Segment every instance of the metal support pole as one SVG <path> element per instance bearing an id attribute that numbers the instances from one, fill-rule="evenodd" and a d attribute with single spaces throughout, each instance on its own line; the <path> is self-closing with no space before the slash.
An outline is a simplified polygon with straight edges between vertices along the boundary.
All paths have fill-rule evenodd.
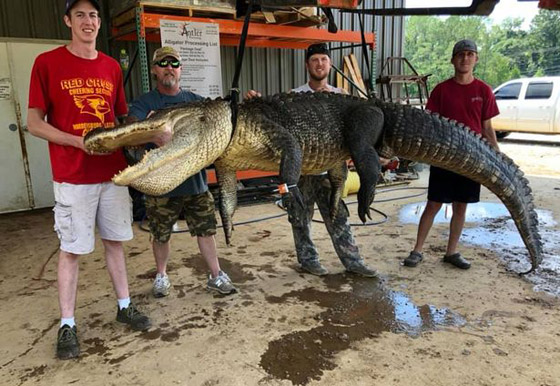
<path id="1" fill-rule="evenodd" d="M 138 49 L 140 60 L 141 77 L 141 81 L 142 93 L 146 93 L 150 91 L 150 77 L 148 60 L 146 42 L 146 35 L 143 16 L 144 14 L 144 10 L 142 5 L 138 5 L 136 8 L 136 25 L 138 41 Z"/>

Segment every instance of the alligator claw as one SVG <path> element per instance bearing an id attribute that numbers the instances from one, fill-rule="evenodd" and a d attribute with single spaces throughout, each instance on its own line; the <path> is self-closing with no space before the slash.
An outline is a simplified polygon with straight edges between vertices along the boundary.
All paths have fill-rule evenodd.
<path id="1" fill-rule="evenodd" d="M 232 236 L 233 227 L 232 224 L 228 223 L 224 224 L 223 223 L 223 227 L 225 238 L 226 244 L 229 248 L 230 247 L 232 246 L 231 242 Z"/>
<path id="2" fill-rule="evenodd" d="M 339 208 L 338 209 L 338 205 L 334 205 L 336 206 L 331 206 L 330 213 L 330 217 L 333 222 L 337 216 Z"/>
<path id="3" fill-rule="evenodd" d="M 366 223 L 367 219 L 372 219 L 370 209 L 370 205 L 373 200 L 373 194 L 369 195 L 372 198 L 366 198 L 363 196 L 368 196 L 367 191 L 360 189 L 358 195 L 358 213 L 360 220 L 364 223 Z"/>
<path id="4" fill-rule="evenodd" d="M 366 223 L 368 218 L 371 220 L 372 219 L 371 216 L 370 212 L 369 207 L 366 207 L 365 210 L 363 208 L 359 208 L 358 213 L 359 217 L 362 222 L 362 223 Z"/>
<path id="5" fill-rule="evenodd" d="M 225 237 L 226 245 L 229 247 L 231 247 L 231 233 L 232 233 L 230 229 L 228 229 L 224 228 Z"/>

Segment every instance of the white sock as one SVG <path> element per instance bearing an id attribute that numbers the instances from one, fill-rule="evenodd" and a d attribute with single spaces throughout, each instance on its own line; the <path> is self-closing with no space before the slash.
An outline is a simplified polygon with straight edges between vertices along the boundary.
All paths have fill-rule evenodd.
<path id="1" fill-rule="evenodd" d="M 61 326 L 67 325 L 72 328 L 73 327 L 75 326 L 75 318 L 73 317 L 69 318 L 61 318 L 60 328 Z"/>
<path id="2" fill-rule="evenodd" d="M 130 297 L 129 297 L 122 299 L 118 299 L 118 305 L 120 310 L 127 308 L 130 304 Z"/>

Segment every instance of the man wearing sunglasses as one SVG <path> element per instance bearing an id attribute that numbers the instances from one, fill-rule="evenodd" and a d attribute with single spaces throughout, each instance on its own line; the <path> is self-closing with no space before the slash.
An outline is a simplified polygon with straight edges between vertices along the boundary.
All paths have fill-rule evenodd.
<path id="1" fill-rule="evenodd" d="M 150 326 L 150 320 L 136 309 L 130 301 L 125 258 L 122 242 L 133 238 L 131 223 L 131 207 L 127 188 L 114 185 L 111 181 L 112 176 L 127 166 L 122 151 L 106 154 L 93 154 L 84 148 L 83 138 L 87 132 L 97 127 L 110 128 L 115 126 L 116 117 L 126 115 L 127 110 L 120 67 L 115 60 L 96 50 L 96 40 L 101 23 L 99 15 L 100 5 L 97 0 L 67 0 L 64 21 L 71 31 L 71 42 L 37 57 L 32 70 L 29 95 L 28 128 L 32 134 L 48 141 L 53 176 L 55 229 L 60 240 L 60 250 L 57 269 L 59 302 L 61 318 L 57 341 L 57 356 L 61 359 L 69 359 L 79 356 L 80 350 L 74 313 L 77 297 L 79 261 L 94 250 L 96 226 L 104 246 L 106 264 L 118 302 L 117 321 L 128 324 L 135 330 L 147 330 Z"/>
<path id="2" fill-rule="evenodd" d="M 202 170 L 165 195 L 157 197 L 146 196 L 146 209 L 152 240 L 152 247 L 156 263 L 157 274 L 153 284 L 153 296 L 158 297 L 168 296 L 171 285 L 166 270 L 170 254 L 170 238 L 174 225 L 182 212 L 184 212 L 191 236 L 196 236 L 199 249 L 211 272 L 206 287 L 223 294 L 229 294 L 237 292 L 227 274 L 220 269 L 214 235 L 216 234 L 216 224 L 214 200 L 208 189 L 206 173 Z M 164 46 L 154 51 L 151 70 L 152 75 L 156 82 L 156 88 L 131 103 L 127 123 L 145 119 L 154 111 L 182 103 L 200 101 L 202 97 L 180 87 L 181 67 L 181 57 L 173 47 Z M 171 135 L 158 138 L 158 142 L 147 147 L 163 146 L 171 139 Z"/>

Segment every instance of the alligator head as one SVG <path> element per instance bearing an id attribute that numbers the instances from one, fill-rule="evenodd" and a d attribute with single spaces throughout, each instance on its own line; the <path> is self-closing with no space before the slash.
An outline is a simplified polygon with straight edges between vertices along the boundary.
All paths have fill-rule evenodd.
<path id="1" fill-rule="evenodd" d="M 158 111 L 146 120 L 123 125 L 110 130 L 97 129 L 87 134 L 83 142 L 88 150 L 99 152 L 113 151 L 121 147 L 142 145 L 151 142 L 164 131 L 168 130 L 172 131 L 172 140 L 164 146 L 148 151 L 138 163 L 125 169 L 112 179 L 118 185 L 127 185 L 150 195 L 161 195 L 170 191 L 189 177 L 212 163 L 227 147 L 232 134 L 231 113 L 229 103 L 221 100 L 185 104 Z"/>

